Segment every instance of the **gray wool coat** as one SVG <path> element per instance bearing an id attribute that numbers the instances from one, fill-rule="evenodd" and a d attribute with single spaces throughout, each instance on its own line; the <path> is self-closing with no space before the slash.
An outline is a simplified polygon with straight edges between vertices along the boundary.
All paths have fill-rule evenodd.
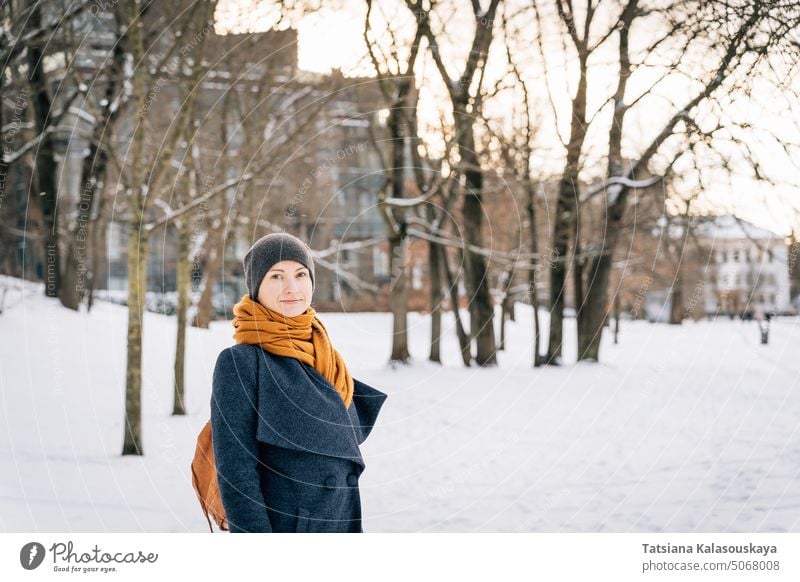
<path id="1" fill-rule="evenodd" d="M 219 489 L 231 532 L 362 532 L 359 478 L 365 467 L 359 447 L 371 431 L 387 395 L 355 379 L 352 405 L 347 409 L 338 392 L 317 370 L 295 358 L 275 355 L 255 345 L 239 344 L 221 351 L 215 366 L 211 402 L 211 426 Z"/>

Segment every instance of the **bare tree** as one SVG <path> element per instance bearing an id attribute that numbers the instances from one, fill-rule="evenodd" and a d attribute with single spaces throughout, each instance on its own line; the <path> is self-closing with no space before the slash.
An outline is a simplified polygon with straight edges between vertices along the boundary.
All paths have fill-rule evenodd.
<path id="1" fill-rule="evenodd" d="M 57 204 L 58 198 L 54 133 L 71 103 L 79 94 L 74 90 L 60 101 L 60 108 L 55 108 L 52 81 L 53 71 L 46 72 L 45 65 L 53 46 L 60 45 L 63 29 L 88 8 L 89 2 L 74 3 L 67 7 L 43 5 L 39 2 L 9 1 L 0 5 L 0 95 L 5 97 L 9 79 L 24 102 L 32 104 L 33 136 L 13 151 L 5 145 L 0 162 L 0 175 L 7 179 L 12 163 L 32 164 L 36 191 L 31 193 L 34 224 L 31 232 L 13 233 L 14 237 L 24 237 L 27 242 L 40 244 L 44 264 L 45 294 L 51 297 L 58 297 L 62 286 Z M 22 121 L 22 111 L 12 116 L 12 134 L 17 134 Z M 17 73 L 24 67 L 27 76 L 24 91 Z M 4 139 L 5 144 L 18 143 L 18 139 Z M 58 12 L 59 18 L 51 18 L 53 12 Z M 3 133 L 8 129 L 0 123 Z"/>
<path id="2" fill-rule="evenodd" d="M 504 298 L 513 305 L 516 294 L 522 291 L 528 298 L 533 311 L 533 326 L 532 367 L 539 367 L 543 361 L 540 352 L 541 334 L 539 316 L 540 301 L 538 291 L 538 285 L 542 267 L 539 252 L 536 204 L 537 186 L 534 175 L 533 160 L 534 143 L 537 119 L 531 109 L 532 92 L 526 79 L 515 59 L 515 53 L 512 47 L 512 38 L 520 39 L 523 35 L 524 25 L 514 30 L 506 14 L 503 20 L 503 29 L 506 40 L 506 56 L 514 84 L 521 94 L 521 112 L 513 112 L 512 118 L 519 127 L 514 127 L 514 134 L 508 139 L 503 139 L 498 132 L 494 132 L 498 138 L 500 152 L 506 167 L 511 171 L 524 196 L 528 225 L 529 249 L 531 258 L 529 262 L 522 262 L 522 267 L 529 274 L 527 284 L 521 288 L 511 287 L 513 272 L 521 265 L 515 264 L 507 270 Z"/>
<path id="3" fill-rule="evenodd" d="M 76 310 L 82 301 L 86 300 L 91 308 L 91 296 L 96 285 L 97 269 L 102 263 L 98 258 L 103 252 L 107 216 L 103 211 L 105 186 L 111 158 L 115 155 L 112 151 L 117 126 L 126 108 L 128 95 L 124 89 L 125 45 L 125 29 L 120 6 L 116 5 L 108 12 L 112 25 L 111 30 L 114 39 L 109 57 L 103 60 L 89 79 L 79 77 L 74 80 L 77 87 L 89 86 L 90 90 L 85 91 L 81 113 L 90 115 L 93 120 L 92 133 L 88 136 L 88 150 L 81 167 L 80 193 L 76 205 L 74 215 L 65 229 L 67 234 L 65 246 L 63 276 L 60 299 L 63 306 Z"/>
<path id="4" fill-rule="evenodd" d="M 127 0 L 127 51 L 134 64 L 130 82 L 136 117 L 126 154 L 130 162 L 123 175 L 128 193 L 126 198 L 130 229 L 128 244 L 128 310 L 125 425 L 125 430 L 122 454 L 143 455 L 141 427 L 141 377 L 143 313 L 147 287 L 146 268 L 148 252 L 148 239 L 154 228 L 145 228 L 149 213 L 171 166 L 179 141 L 186 134 L 191 116 L 191 103 L 196 97 L 195 90 L 202 63 L 198 60 L 192 63 L 188 79 L 187 103 L 183 104 L 173 125 L 152 159 L 146 159 L 145 152 L 147 133 L 146 117 L 157 96 L 164 71 L 162 66 L 157 66 L 151 72 L 145 64 L 146 58 L 143 18 L 147 7 L 139 0 Z M 181 32 L 172 38 L 189 37 L 193 47 L 201 45 L 209 31 L 209 15 L 213 15 L 216 2 L 202 4 L 203 10 L 197 11 L 198 3 L 186 10 L 178 11 L 179 16 L 171 18 L 170 24 Z M 179 42 L 173 42 L 162 52 L 155 51 L 164 63 L 178 49 Z"/>
<path id="5" fill-rule="evenodd" d="M 422 39 L 428 25 L 425 19 L 415 18 L 415 28 L 408 56 L 404 59 L 399 54 L 397 38 L 389 25 L 384 30 L 390 37 L 390 46 L 387 54 L 382 54 L 378 38 L 370 34 L 373 9 L 373 0 L 366 0 L 367 9 L 365 17 L 364 38 L 388 112 L 387 120 L 389 160 L 383 162 L 387 178 L 378 195 L 379 208 L 386 230 L 389 244 L 390 270 L 389 302 L 393 317 L 392 344 L 390 358 L 391 362 L 405 363 L 409 361 L 407 310 L 407 222 L 405 216 L 407 209 L 401 206 L 386 204 L 387 190 L 391 192 L 391 197 L 398 200 L 405 198 L 406 185 L 405 181 L 406 169 L 413 165 L 408 155 L 414 147 L 412 129 L 416 127 L 416 102 L 418 98 L 415 77 L 415 69 Z M 380 145 L 374 144 L 379 151 Z"/>
<path id="6" fill-rule="evenodd" d="M 769 56 L 780 52 L 793 55 L 793 61 L 797 62 L 796 45 L 791 38 L 800 23 L 800 5 L 793 1 L 731 3 L 725 2 L 702 2 L 678 3 L 669 6 L 663 39 L 674 38 L 682 45 L 675 67 L 682 62 L 686 64 L 688 51 L 695 40 L 706 46 L 709 42 L 718 49 L 719 55 L 712 68 L 705 70 L 697 63 L 690 65 L 699 87 L 680 103 L 636 159 L 625 164 L 622 152 L 622 138 L 626 129 L 626 115 L 642 96 L 626 102 L 626 89 L 633 67 L 630 54 L 629 36 L 636 19 L 651 13 L 635 0 L 630 0 L 623 8 L 619 22 L 619 78 L 611 104 L 613 112 L 609 133 L 606 199 L 603 237 L 595 243 L 595 251 L 588 265 L 587 276 L 592 283 L 587 292 L 585 304 L 580 312 L 578 353 L 581 360 L 598 360 L 602 328 L 608 309 L 608 289 L 612 264 L 612 255 L 618 239 L 630 192 L 637 187 L 636 178 L 642 176 L 656 153 L 665 149 L 663 145 L 683 127 L 690 133 L 701 125 L 694 118 L 700 105 L 713 99 L 720 93 L 728 94 L 741 89 L 747 78 L 755 75 Z M 649 54 L 656 49 L 651 45 L 644 53 Z M 723 31 L 719 26 L 720 22 L 727 23 Z M 687 147 L 679 143 L 673 148 Z M 704 58 L 711 56 L 704 52 Z"/>
<path id="7" fill-rule="evenodd" d="M 610 26 L 604 33 L 593 32 L 592 28 L 596 23 L 598 1 L 588 0 L 585 7 L 582 25 L 578 20 L 577 10 L 571 1 L 555 0 L 556 14 L 563 31 L 562 41 L 565 53 L 571 48 L 577 55 L 577 85 L 566 114 L 570 119 L 570 131 L 568 141 L 564 142 L 565 160 L 563 170 L 560 178 L 552 231 L 552 245 L 551 254 L 554 258 L 550 272 L 550 317 L 548 347 L 545 363 L 555 365 L 560 364 L 563 344 L 563 319 L 566 291 L 566 281 L 571 240 L 577 241 L 579 203 L 579 177 L 583 150 L 590 122 L 587 112 L 589 59 L 595 51 L 604 44 L 616 26 Z M 534 11 L 538 29 L 536 38 L 545 68 L 545 80 L 552 109 L 556 115 L 557 109 L 548 81 L 548 49 L 545 45 L 542 31 L 547 14 L 542 14 L 538 3 L 534 3 Z M 576 262 L 574 268 L 580 269 Z"/>
<path id="8" fill-rule="evenodd" d="M 43 250 L 46 258 L 45 281 L 45 295 L 49 297 L 58 297 L 61 286 L 61 256 L 58 237 L 57 210 L 58 196 L 56 178 L 55 146 L 51 129 L 52 100 L 44 67 L 45 47 L 48 39 L 38 34 L 30 40 L 26 48 L 26 61 L 28 68 L 28 80 L 33 93 L 32 100 L 36 133 L 40 138 L 34 159 L 34 165 L 37 183 L 37 195 L 32 197 L 39 206 L 41 214 L 41 227 Z M 35 30 L 42 27 L 42 11 L 40 2 L 35 2 L 30 6 L 28 25 Z"/>
<path id="9" fill-rule="evenodd" d="M 481 111 L 483 95 L 480 85 L 483 80 L 490 46 L 492 42 L 494 24 L 500 0 L 491 0 L 487 9 L 483 9 L 478 0 L 473 0 L 471 5 L 475 28 L 469 53 L 460 74 L 455 78 L 451 76 L 441 54 L 437 36 L 429 25 L 425 30 L 432 56 L 450 97 L 455 129 L 455 139 L 458 155 L 458 174 L 464 178 L 465 185 L 462 212 L 466 245 L 464 251 L 465 277 L 466 288 L 470 298 L 470 342 L 475 339 L 477 346 L 475 361 L 481 366 L 496 365 L 496 350 L 493 320 L 493 309 L 487 273 L 487 265 L 482 255 L 472 252 L 472 246 L 482 247 L 482 203 L 483 175 L 475 145 L 475 123 Z M 423 1 L 405 1 L 411 11 L 429 22 L 435 6 L 425 9 Z M 470 89 L 477 85 L 474 96 Z"/>

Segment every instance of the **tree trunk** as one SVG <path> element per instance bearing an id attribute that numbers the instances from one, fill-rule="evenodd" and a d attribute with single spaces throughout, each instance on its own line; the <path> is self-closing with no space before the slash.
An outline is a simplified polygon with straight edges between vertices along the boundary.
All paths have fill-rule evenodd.
<path id="1" fill-rule="evenodd" d="M 82 177 L 83 190 L 78 205 L 76 220 L 70 231 L 65 259 L 63 285 L 60 300 L 65 307 L 76 310 L 87 294 L 88 280 L 91 276 L 89 257 L 96 251 L 91 248 L 92 233 L 96 226 L 90 215 L 95 200 L 98 183 L 102 184 L 107 162 L 107 156 L 104 150 L 99 151 L 94 140 L 90 146 L 90 154 L 83 160 Z M 99 139 L 97 128 L 94 139 Z"/>
<path id="2" fill-rule="evenodd" d="M 104 193 L 101 193 L 98 203 L 98 214 L 90 234 L 91 238 L 90 251 L 90 266 L 88 278 L 87 299 L 87 310 L 91 310 L 93 305 L 94 291 L 96 289 L 98 281 L 98 275 L 101 270 L 101 265 L 107 264 L 107 243 L 108 229 L 110 218 L 105 210 L 105 202 Z M 108 282 L 108 273 L 107 276 L 106 282 Z"/>
<path id="3" fill-rule="evenodd" d="M 513 318 L 514 304 L 513 298 L 509 293 L 513 277 L 514 267 L 510 266 L 504 273 L 502 289 L 501 313 L 500 334 L 500 338 L 497 350 L 505 350 L 505 337 L 506 319 Z"/>
<path id="4" fill-rule="evenodd" d="M 6 232 L 1 232 L 0 237 L 0 272 L 17 277 L 14 267 L 15 263 L 12 258 L 12 248 L 16 248 L 14 244 L 16 237 L 10 235 Z M 4 200 L 7 193 L 8 183 L 7 183 L 10 164 L 6 163 L 5 154 L 0 155 L 0 201 Z M 0 65 L 0 100 L 5 95 L 5 73 L 4 66 Z M 0 101 L 0 128 L 5 127 L 2 102 Z M 3 46 L 4 41 L 0 39 L 0 47 Z M 5 288 L 3 288 L 3 299 L 5 296 Z M 2 303 L 0 303 L 0 309 L 2 309 Z"/>
<path id="5" fill-rule="evenodd" d="M 458 294 L 458 286 L 450 270 L 445 249 L 443 245 L 436 245 L 435 248 L 437 248 L 440 254 L 440 262 L 446 277 L 446 282 L 450 294 L 450 298 L 454 315 L 455 326 L 463 362 L 466 367 L 470 367 L 471 363 L 471 343 L 467 335 L 460 317 Z"/>
<path id="6" fill-rule="evenodd" d="M 616 246 L 616 233 L 609 233 L 607 239 L 608 243 L 599 256 L 594 258 L 590 263 L 591 267 L 589 276 L 592 283 L 592 291 L 587 293 L 581 315 L 583 320 L 580 324 L 579 349 L 578 356 L 579 360 L 583 360 L 597 362 L 599 358 L 599 349 L 604 328 L 608 313 L 608 309 L 606 304 L 608 287 L 612 265 L 612 257 L 611 250 Z"/>
<path id="7" fill-rule="evenodd" d="M 148 250 L 146 237 L 131 227 L 128 248 L 128 313 L 126 386 L 125 435 L 122 455 L 143 455 L 141 427 L 141 380 L 143 317 L 146 288 L 146 259 Z M 136 215 L 141 216 L 141 210 L 137 209 Z M 134 220 L 132 224 L 139 224 L 140 220 Z M 139 202 L 136 206 L 142 206 Z M 138 191 L 134 196 L 138 196 Z"/>
<path id="8" fill-rule="evenodd" d="M 505 299 L 501 303 L 501 313 L 500 332 L 500 336 L 499 341 L 497 346 L 497 350 L 501 351 L 505 349 L 504 341 L 505 343 L 505 327 L 507 316 L 508 315 L 506 309 L 507 305 Z"/>
<path id="9" fill-rule="evenodd" d="M 213 302 L 214 289 L 218 278 L 225 270 L 225 250 L 228 238 L 233 232 L 233 228 L 225 228 L 215 227 L 213 218 L 211 218 L 206 229 L 206 237 L 203 243 L 202 248 L 207 258 L 203 264 L 202 273 L 202 288 L 191 326 L 203 329 L 208 329 L 211 322 L 215 317 Z M 224 196 L 218 196 L 216 200 L 216 216 L 221 217 L 226 215 L 225 207 L 226 201 Z M 201 262 L 196 255 L 190 258 L 194 266 Z M 249 200 L 247 186 L 242 191 L 244 200 Z M 198 172 L 198 162 L 193 165 L 193 172 Z M 192 279 L 196 277 L 195 272 Z"/>
<path id="10" fill-rule="evenodd" d="M 672 324 L 679 325 L 682 323 L 684 315 L 683 288 L 683 284 L 680 264 L 679 264 L 672 287 L 670 316 L 669 323 Z"/>
<path id="11" fill-rule="evenodd" d="M 190 270 L 191 266 L 188 254 L 191 234 L 189 220 L 183 216 L 178 222 L 178 250 L 176 280 L 177 292 L 177 329 L 176 348 L 174 366 L 174 396 L 173 415 L 186 415 L 185 402 L 185 352 L 187 317 L 189 302 Z"/>
<path id="12" fill-rule="evenodd" d="M 579 56 L 579 66 L 580 76 L 576 94 L 572 102 L 572 117 L 569 143 L 567 147 L 565 167 L 560 182 L 553 231 L 553 247 L 554 263 L 551 268 L 550 287 L 550 320 L 548 354 L 546 360 L 546 364 L 557 365 L 561 364 L 563 337 L 563 312 L 565 304 L 567 266 L 566 258 L 569 250 L 570 234 L 574 227 L 577 215 L 579 193 L 578 186 L 580 157 L 587 130 L 586 117 L 587 85 L 586 66 L 588 54 L 583 52 Z"/>
<path id="13" fill-rule="evenodd" d="M 537 284 L 538 280 L 537 276 L 540 265 L 538 258 L 538 247 L 535 202 L 535 191 L 533 185 L 530 181 L 530 176 L 526 172 L 526 179 L 528 198 L 527 210 L 529 223 L 530 235 L 530 250 L 533 257 L 531 266 L 529 282 L 530 301 L 533 309 L 533 334 L 534 338 L 533 347 L 533 367 L 539 367 L 541 364 L 540 345 L 541 341 L 541 331 L 539 317 L 539 301 Z"/>
<path id="14" fill-rule="evenodd" d="M 56 167 L 52 134 L 48 131 L 49 117 L 52 112 L 52 106 L 44 70 L 43 48 L 38 40 L 34 40 L 27 48 L 27 63 L 29 74 L 29 82 L 33 92 L 32 101 L 34 113 L 34 122 L 37 134 L 42 136 L 34 158 L 34 163 L 37 180 L 38 191 L 32 193 L 32 198 L 37 201 L 41 211 L 41 226 L 43 249 L 45 260 L 45 295 L 49 297 L 58 297 L 61 289 L 61 266 L 57 222 L 57 200 Z M 29 20 L 31 31 L 41 27 L 40 3 L 36 2 L 32 7 Z"/>
<path id="15" fill-rule="evenodd" d="M 675 250 L 676 258 L 676 270 L 674 280 L 672 286 L 671 303 L 669 324 L 680 325 L 684 319 L 685 313 L 683 286 L 683 266 L 687 239 L 689 235 L 690 221 L 689 213 L 691 206 L 690 202 L 685 209 L 683 229 L 685 229 Z"/>
<path id="16" fill-rule="evenodd" d="M 568 211 L 559 203 L 556 211 L 557 215 L 553 226 L 553 248 L 556 258 L 550 270 L 550 315 L 548 349 L 545 363 L 552 365 L 559 365 L 561 360 L 563 337 L 563 318 L 566 275 L 566 264 L 557 257 L 565 257 L 569 244 L 568 236 L 569 230 L 569 224 L 562 218 Z"/>
<path id="17" fill-rule="evenodd" d="M 224 251 L 228 229 L 219 229 L 211 228 L 208 232 L 208 259 L 204 266 L 203 286 L 192 326 L 207 330 L 213 318 L 213 293 L 217 278 L 223 266 Z"/>
<path id="18" fill-rule="evenodd" d="M 80 304 L 83 295 L 85 291 L 86 273 L 86 267 L 85 263 L 86 255 L 86 246 L 84 241 L 82 247 L 78 247 L 78 242 L 71 237 L 67 242 L 64 265 L 64 271 L 61 283 L 61 290 L 59 297 L 61 304 L 68 309 L 77 310 Z M 78 233 L 70 233 L 76 237 Z"/>
<path id="19" fill-rule="evenodd" d="M 482 199 L 482 173 L 474 146 L 473 124 L 475 118 L 465 111 L 456 111 L 456 120 L 458 147 L 462 172 L 465 178 L 464 198 L 462 209 L 464 240 L 465 285 L 469 299 L 470 323 L 470 340 L 475 339 L 477 344 L 476 361 L 480 366 L 496 365 L 496 349 L 493 320 L 494 312 L 489 287 L 488 269 L 483 256 L 472 251 L 468 246 L 483 247 L 482 236 L 482 220 L 483 216 Z"/>
<path id="20" fill-rule="evenodd" d="M 147 289 L 146 274 L 147 252 L 147 234 L 136 228 L 145 222 L 146 201 L 143 168 L 143 157 L 144 137 L 143 118 L 134 119 L 131 148 L 131 182 L 129 202 L 128 285 L 128 310 L 125 429 L 122 455 L 144 455 L 141 428 L 141 389 L 142 341 L 145 296 Z M 130 0 L 128 6 L 130 51 L 134 63 L 140 63 L 143 56 L 142 24 L 140 16 L 140 1 Z M 134 66 L 132 83 L 137 113 L 145 110 L 145 66 Z"/>
<path id="21" fill-rule="evenodd" d="M 393 317 L 392 344 L 390 362 L 407 363 L 410 357 L 408 349 L 407 296 L 407 247 L 405 210 L 388 208 L 388 212 L 393 216 L 396 226 L 391 226 L 391 232 L 388 238 L 391 261 L 390 276 L 389 302 Z M 389 169 L 392 194 L 395 198 L 405 198 L 405 169 L 407 165 L 405 148 L 408 125 L 405 120 L 405 108 L 411 85 L 409 80 L 403 80 L 398 86 L 398 96 L 392 105 L 387 123 L 390 135 L 392 165 Z"/>
<path id="22" fill-rule="evenodd" d="M 406 238 L 400 235 L 389 239 L 389 248 L 391 255 L 389 302 L 393 317 L 392 349 L 390 358 L 391 362 L 407 363 L 410 357 L 407 340 L 407 282 L 406 271 L 407 259 Z"/>
<path id="23" fill-rule="evenodd" d="M 433 362 L 441 363 L 440 351 L 441 339 L 441 305 L 443 298 L 440 259 L 440 252 L 437 243 L 429 241 L 428 246 L 430 291 L 431 311 L 431 339 L 429 360 Z"/>
<path id="24" fill-rule="evenodd" d="M 573 265 L 574 297 L 575 313 L 577 333 L 579 338 L 584 333 L 583 326 L 585 323 L 585 318 L 581 315 L 582 310 L 585 306 L 584 287 L 584 272 L 585 260 L 582 256 L 583 251 L 578 233 L 579 231 L 577 223 L 579 219 L 576 219 L 576 227 L 574 233 L 574 247 L 572 265 Z"/>

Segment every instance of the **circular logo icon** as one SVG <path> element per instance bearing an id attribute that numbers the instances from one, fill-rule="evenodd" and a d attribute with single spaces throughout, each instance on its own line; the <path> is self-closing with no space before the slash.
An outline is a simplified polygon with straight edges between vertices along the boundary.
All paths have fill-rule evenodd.
<path id="1" fill-rule="evenodd" d="M 43 561 L 45 557 L 45 549 L 43 545 L 37 542 L 30 542 L 23 546 L 20 552 L 20 562 L 23 568 L 27 570 L 32 570 L 38 567 Z"/>

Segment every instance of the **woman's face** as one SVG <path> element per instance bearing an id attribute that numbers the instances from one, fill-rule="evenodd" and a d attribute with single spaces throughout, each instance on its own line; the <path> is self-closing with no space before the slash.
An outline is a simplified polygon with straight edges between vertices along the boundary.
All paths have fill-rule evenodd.
<path id="1" fill-rule="evenodd" d="M 290 260 L 284 260 L 272 266 L 263 279 L 258 290 L 257 299 L 260 304 L 287 317 L 293 317 L 304 313 L 311 304 L 313 289 L 312 281 L 308 269 L 298 262 Z"/>

